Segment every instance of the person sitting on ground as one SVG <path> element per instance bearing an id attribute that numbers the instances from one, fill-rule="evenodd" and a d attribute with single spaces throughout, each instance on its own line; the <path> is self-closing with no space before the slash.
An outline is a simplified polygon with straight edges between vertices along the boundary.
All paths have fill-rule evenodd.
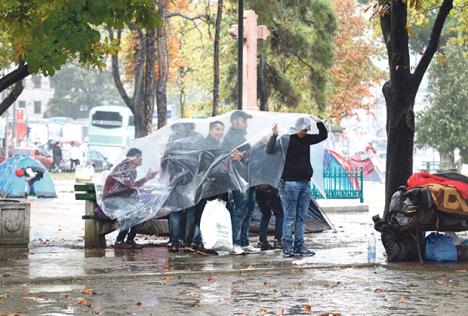
<path id="1" fill-rule="evenodd" d="M 289 137 L 289 142 L 284 167 L 279 186 L 280 193 L 284 212 L 283 235 L 282 239 L 283 243 L 283 255 L 286 257 L 291 257 L 295 255 L 308 256 L 312 256 L 316 254 L 304 246 L 304 229 L 306 216 L 311 197 L 310 190 L 311 192 L 310 182 L 313 172 L 310 160 L 310 146 L 321 142 L 327 139 L 328 133 L 326 128 L 323 122 L 317 122 L 317 127 L 319 131 L 319 135 L 311 135 L 306 133 L 310 130 L 310 122 L 309 118 L 299 118 L 296 122 L 294 129 L 297 133 L 290 135 L 283 135 L 284 139 Z M 266 150 L 267 154 L 273 154 L 280 150 L 282 141 L 277 139 L 279 131 L 277 124 L 275 124 L 272 129 L 273 134 L 268 142 Z"/>
<path id="2" fill-rule="evenodd" d="M 142 165 L 142 151 L 136 148 L 132 148 L 127 152 L 126 159 L 115 167 L 106 179 L 103 190 L 103 203 L 106 209 L 122 209 L 133 206 L 138 203 L 141 199 L 139 188 L 145 184 L 148 180 L 152 179 L 156 176 L 157 172 L 149 169 L 146 175 L 141 179 L 136 181 L 137 173 L 136 168 Z M 135 225 L 128 229 L 120 230 L 113 248 L 122 249 L 140 249 L 143 247 L 136 243 L 134 239 L 137 233 L 139 225 Z M 125 237 L 127 237 L 125 242 Z"/>
<path id="3" fill-rule="evenodd" d="M 27 166 L 29 167 L 24 167 L 16 170 L 15 175 L 16 173 L 16 176 L 20 177 L 24 176 L 26 179 L 26 183 L 24 197 L 27 198 L 29 194 L 30 195 L 35 196 L 34 184 L 38 181 L 41 180 L 45 171 L 43 168 L 31 166 L 31 167 Z"/>

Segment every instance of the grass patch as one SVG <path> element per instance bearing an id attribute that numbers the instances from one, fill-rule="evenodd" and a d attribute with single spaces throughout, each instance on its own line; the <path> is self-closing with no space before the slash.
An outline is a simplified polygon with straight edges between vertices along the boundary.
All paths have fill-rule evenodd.
<path id="1" fill-rule="evenodd" d="M 58 173 L 50 173 L 50 174 L 54 181 L 55 180 L 65 180 L 74 181 L 75 179 L 75 173 L 73 172 L 62 172 Z"/>

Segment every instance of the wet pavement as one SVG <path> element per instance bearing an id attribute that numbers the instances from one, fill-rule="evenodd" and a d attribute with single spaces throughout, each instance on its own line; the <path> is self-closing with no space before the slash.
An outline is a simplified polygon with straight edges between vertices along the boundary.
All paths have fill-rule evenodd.
<path id="1" fill-rule="evenodd" d="M 59 200 L 32 200 L 31 233 L 31 245 L 29 250 L 0 250 L 0 314 L 39 315 L 188 315 L 303 315 L 332 313 L 346 315 L 378 315 L 401 314 L 426 315 L 461 315 L 468 311 L 468 264 L 386 264 L 380 241 L 378 243 L 376 263 L 367 264 L 367 238 L 372 229 L 370 216 L 381 212 L 383 205 L 383 185 L 367 184 L 366 201 L 370 209 L 370 213 L 328 213 L 337 230 L 307 235 L 307 244 L 318 253 L 312 258 L 284 259 L 278 250 L 243 256 L 204 256 L 181 252 L 176 254 L 170 253 L 161 244 L 166 240 L 140 236 L 140 242 L 147 242 L 147 247 L 138 251 L 115 250 L 111 248 L 100 250 L 86 250 L 82 247 L 83 224 L 81 218 L 84 205 L 79 201 L 74 201 L 71 184 L 63 180 L 57 184 Z M 115 237 L 114 233 L 107 237 L 110 244 Z"/>

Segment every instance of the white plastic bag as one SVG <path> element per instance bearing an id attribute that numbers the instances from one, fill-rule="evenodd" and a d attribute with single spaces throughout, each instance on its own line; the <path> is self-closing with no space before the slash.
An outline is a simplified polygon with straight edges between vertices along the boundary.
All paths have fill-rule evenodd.
<path id="1" fill-rule="evenodd" d="M 200 230 L 204 247 L 207 249 L 223 251 L 231 251 L 233 247 L 232 236 L 232 230 L 230 213 L 226 208 L 226 203 L 219 200 L 214 200 L 212 201 L 208 201 L 204 209 L 201 219 L 200 226 Z"/>

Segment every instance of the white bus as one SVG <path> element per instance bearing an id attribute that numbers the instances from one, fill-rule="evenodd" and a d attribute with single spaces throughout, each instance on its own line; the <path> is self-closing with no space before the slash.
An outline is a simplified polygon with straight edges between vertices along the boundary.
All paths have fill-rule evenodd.
<path id="1" fill-rule="evenodd" d="M 106 156 L 110 162 L 114 162 L 124 148 L 126 148 L 134 139 L 135 133 L 134 118 L 132 112 L 128 107 L 118 106 L 99 106 L 91 109 L 89 115 L 88 144 L 89 149 L 95 150 L 100 152 Z"/>

